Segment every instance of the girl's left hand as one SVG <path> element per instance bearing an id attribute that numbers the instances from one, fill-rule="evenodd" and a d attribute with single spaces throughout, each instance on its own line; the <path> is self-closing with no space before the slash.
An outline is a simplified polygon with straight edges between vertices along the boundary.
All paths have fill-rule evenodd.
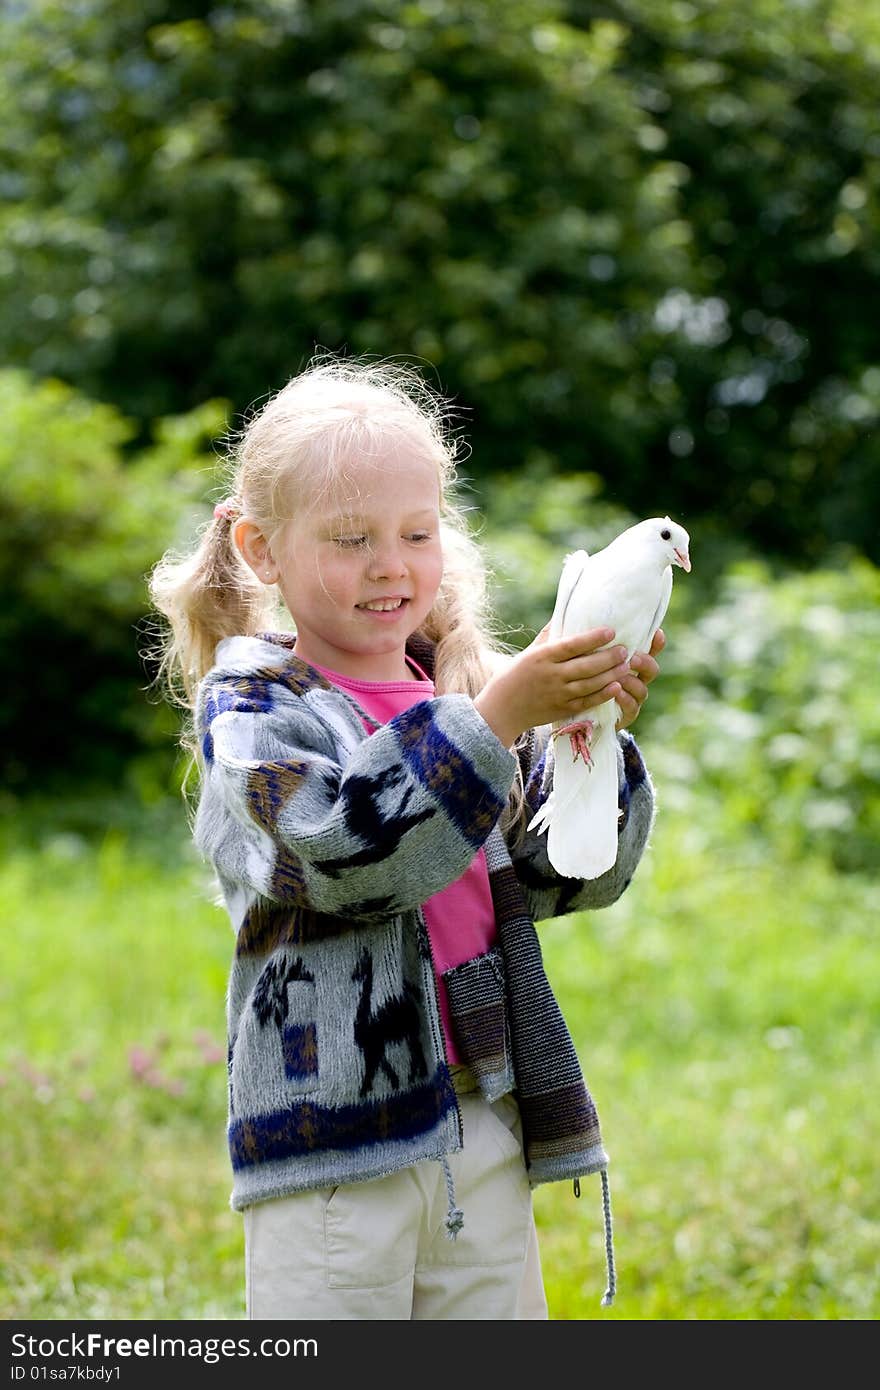
<path id="1" fill-rule="evenodd" d="M 622 715 L 615 726 L 619 730 L 627 727 L 635 721 L 645 700 L 648 696 L 648 687 L 656 678 L 659 673 L 659 665 L 656 659 L 665 646 L 666 640 L 662 629 L 658 629 L 652 641 L 649 653 L 635 652 L 629 662 L 632 674 L 624 677 L 620 682 L 622 689 L 620 694 L 615 697 Z"/>

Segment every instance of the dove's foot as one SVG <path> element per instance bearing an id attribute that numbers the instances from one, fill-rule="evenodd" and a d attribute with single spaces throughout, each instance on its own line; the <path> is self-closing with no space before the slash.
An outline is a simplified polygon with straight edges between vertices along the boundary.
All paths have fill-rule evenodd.
<path id="1" fill-rule="evenodd" d="M 588 768 L 593 765 L 590 750 L 590 741 L 594 726 L 593 721 L 587 720 L 581 720 L 559 727 L 553 731 L 553 737 L 556 738 L 564 734 L 568 734 L 574 762 L 580 757 Z"/>

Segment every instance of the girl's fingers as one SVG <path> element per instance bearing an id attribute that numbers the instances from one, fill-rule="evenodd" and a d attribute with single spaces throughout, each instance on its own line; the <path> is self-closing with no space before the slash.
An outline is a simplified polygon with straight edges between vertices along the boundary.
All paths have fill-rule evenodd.
<path id="1" fill-rule="evenodd" d="M 580 711 L 594 709 L 610 700 L 616 700 L 622 713 L 617 727 L 625 727 L 635 720 L 648 694 L 648 687 L 661 671 L 655 656 L 665 647 L 665 635 L 659 630 L 652 641 L 650 653 L 636 652 L 629 658 L 625 647 L 611 642 L 611 629 L 599 628 L 569 638 L 550 641 L 547 625 L 533 642 L 535 648 L 523 672 L 526 688 L 535 699 L 536 708 L 543 710 L 542 717 L 534 722 L 546 722 L 548 709 L 556 710 L 551 719 L 572 718 Z"/>
<path id="2" fill-rule="evenodd" d="M 641 706 L 648 697 L 648 689 L 646 679 L 630 674 L 623 679 L 622 684 L 625 694 L 636 702 L 637 706 Z"/>
<path id="3" fill-rule="evenodd" d="M 613 683 L 620 684 L 631 674 L 630 667 L 625 661 L 607 664 L 603 661 L 601 668 L 593 673 L 571 680 L 568 684 L 568 693 L 573 699 L 591 697 L 603 692 Z"/>
<path id="4" fill-rule="evenodd" d="M 610 683 L 606 683 L 591 691 L 573 696 L 569 693 L 560 707 L 560 717 L 571 718 L 583 711 L 595 709 L 609 701 L 619 699 L 622 692 L 622 687 L 618 680 Z"/>
<path id="5" fill-rule="evenodd" d="M 615 727 L 619 730 L 631 724 L 637 717 L 641 707 L 641 702 L 626 689 L 622 689 L 616 698 L 621 714 Z M 647 689 L 644 694 L 647 695 Z"/>
<path id="6" fill-rule="evenodd" d="M 620 708 L 620 718 L 614 726 L 618 731 L 622 728 L 627 728 L 638 719 L 638 706 L 631 695 L 624 694 L 618 701 Z"/>
<path id="7" fill-rule="evenodd" d="M 651 655 L 643 653 L 635 653 L 629 664 L 643 683 L 647 685 L 656 678 L 660 670 L 659 664 Z"/>
<path id="8" fill-rule="evenodd" d="M 553 658 L 564 663 L 582 657 L 597 654 L 597 649 L 604 649 L 614 636 L 613 630 L 609 628 L 597 628 L 554 641 L 551 645 Z"/>
<path id="9" fill-rule="evenodd" d="M 570 659 L 565 665 L 564 677 L 570 684 L 581 684 L 585 682 L 592 682 L 594 688 L 597 680 L 609 681 L 613 672 L 615 678 L 629 671 L 629 665 L 625 648 L 619 647 L 610 647 L 577 659 Z"/>

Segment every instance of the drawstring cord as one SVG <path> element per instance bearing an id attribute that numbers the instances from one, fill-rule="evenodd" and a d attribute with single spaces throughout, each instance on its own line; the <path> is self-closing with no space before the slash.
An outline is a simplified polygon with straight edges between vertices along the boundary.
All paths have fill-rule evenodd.
<path id="1" fill-rule="evenodd" d="M 447 1238 L 454 1241 L 463 1226 L 464 1220 L 464 1215 L 461 1209 L 457 1208 L 455 1204 L 455 1193 L 452 1173 L 446 1156 L 444 1155 L 441 1161 L 446 1183 L 447 1195 L 447 1214 L 445 1223 Z"/>
<path id="2" fill-rule="evenodd" d="M 602 1193 L 605 1250 L 607 1274 L 607 1286 L 599 1306 L 606 1307 L 612 1306 L 616 1292 L 616 1275 L 613 1244 L 613 1229 L 610 1196 L 610 1188 L 607 1170 L 603 1168 L 600 1172 Z M 580 1198 L 580 1179 L 576 1176 L 573 1181 L 574 1197 Z"/>
<path id="3" fill-rule="evenodd" d="M 601 1173 L 605 1242 L 606 1262 L 608 1278 L 608 1284 L 601 1301 L 601 1307 L 607 1307 L 612 1305 L 616 1291 L 616 1276 L 613 1246 L 613 1236 L 609 1181 L 607 1170 L 602 1168 Z"/>

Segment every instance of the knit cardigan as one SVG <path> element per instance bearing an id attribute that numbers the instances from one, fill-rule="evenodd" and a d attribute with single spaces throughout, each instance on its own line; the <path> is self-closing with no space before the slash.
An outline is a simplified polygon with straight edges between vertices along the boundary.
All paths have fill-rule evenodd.
<path id="1" fill-rule="evenodd" d="M 532 1184 L 604 1170 L 607 1161 L 593 1104 L 570 1037 L 544 971 L 534 920 L 612 903 L 628 885 L 650 833 L 653 811 L 652 786 L 633 738 L 619 734 L 619 853 L 614 868 L 591 882 L 558 877 L 548 862 L 545 837 L 530 832 L 507 845 L 498 826 L 520 759 L 530 818 L 552 788 L 552 744 L 547 727 L 529 732 L 512 752 L 502 745 L 465 694 L 445 694 L 418 703 L 368 735 L 358 703 L 293 653 L 289 633 L 224 639 L 197 695 L 196 719 L 204 774 L 195 825 L 195 842 L 216 871 L 236 936 L 228 993 L 229 1140 L 234 1210 L 301 1190 L 373 1178 L 425 1159 L 443 1160 L 462 1146 L 461 1117 L 446 1057 L 430 943 L 420 904 L 459 877 L 484 845 L 499 936 L 493 950 L 445 973 L 457 1042 L 488 1100 L 514 1090 L 522 1116 L 525 1163 Z M 432 647 L 416 636 L 410 651 L 431 674 Z"/>

